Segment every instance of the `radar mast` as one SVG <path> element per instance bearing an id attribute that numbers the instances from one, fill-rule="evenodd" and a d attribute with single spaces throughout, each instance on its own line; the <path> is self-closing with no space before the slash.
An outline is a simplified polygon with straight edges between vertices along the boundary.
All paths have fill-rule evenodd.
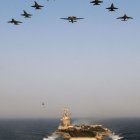
<path id="1" fill-rule="evenodd" d="M 60 127 L 59 125 L 59 129 L 67 129 L 70 125 L 71 127 L 71 116 L 70 118 L 71 114 L 68 108 L 64 108 L 62 115 Z"/>

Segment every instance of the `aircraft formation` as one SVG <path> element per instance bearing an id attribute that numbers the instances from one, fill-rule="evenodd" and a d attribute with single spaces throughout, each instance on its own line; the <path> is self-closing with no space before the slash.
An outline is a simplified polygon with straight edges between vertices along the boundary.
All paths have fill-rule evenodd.
<path id="1" fill-rule="evenodd" d="M 84 18 L 80 18 L 75 16 L 69 16 L 64 18 L 59 18 L 62 19 L 67 20 L 72 23 L 77 22 L 77 20 L 81 19 L 85 19 Z M 40 10 L 45 6 L 43 6 L 39 4 L 37 3 L 39 2 L 34 1 L 34 5 L 30 6 L 36 9 L 36 10 Z M 23 16 L 25 18 L 31 18 L 33 15 L 24 10 L 23 9 L 23 13 L 20 15 Z M 120 8 L 115 7 L 113 3 L 109 6 L 110 7 L 105 8 L 111 12 L 115 11 Z M 7 22 L 10 23 L 11 23 L 15 25 L 19 25 L 20 24 L 24 22 L 22 22 L 17 20 L 13 18 L 9 21 Z M 89 2 L 94 5 L 94 6 L 102 4 L 104 2 L 101 0 L 93 0 Z M 115 19 L 121 19 L 123 21 L 127 21 L 129 19 L 133 19 L 133 18 L 128 16 L 125 14 L 122 16 Z"/>

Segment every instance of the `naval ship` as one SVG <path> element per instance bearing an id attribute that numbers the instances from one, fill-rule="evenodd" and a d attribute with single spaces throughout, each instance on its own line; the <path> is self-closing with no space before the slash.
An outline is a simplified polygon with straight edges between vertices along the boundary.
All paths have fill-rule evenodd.
<path id="1" fill-rule="evenodd" d="M 65 108 L 63 112 L 62 117 L 60 121 L 60 125 L 59 125 L 57 130 L 51 135 L 44 138 L 42 139 L 45 140 L 119 140 L 123 138 L 118 136 L 120 135 L 115 135 L 112 131 L 107 128 L 105 128 L 101 125 L 95 125 L 79 124 L 72 124 L 71 118 L 71 114 L 68 108 Z"/>

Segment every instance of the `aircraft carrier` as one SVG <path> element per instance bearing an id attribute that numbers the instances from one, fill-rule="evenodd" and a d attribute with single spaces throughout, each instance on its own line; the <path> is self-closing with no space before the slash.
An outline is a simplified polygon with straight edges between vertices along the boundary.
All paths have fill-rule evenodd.
<path id="1" fill-rule="evenodd" d="M 83 124 L 73 125 L 71 122 L 71 113 L 70 113 L 68 108 L 65 108 L 63 113 L 62 116 L 60 124 L 58 128 L 51 136 L 46 136 L 48 137 L 43 138 L 43 140 L 75 140 L 118 140 L 122 138 L 117 135 L 113 135 L 115 134 L 110 130 L 107 128 L 105 128 L 101 125 L 89 125 Z"/>

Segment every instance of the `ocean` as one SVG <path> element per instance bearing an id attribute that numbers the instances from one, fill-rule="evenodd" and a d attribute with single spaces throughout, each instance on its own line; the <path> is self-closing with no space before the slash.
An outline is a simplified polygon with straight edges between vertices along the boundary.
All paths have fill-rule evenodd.
<path id="1" fill-rule="evenodd" d="M 59 120 L 57 119 L 1 119 L 0 122 L 0 140 L 42 140 L 43 138 L 43 137 L 51 135 L 51 133 L 55 131 L 57 128 L 59 124 Z M 90 119 L 91 120 L 87 122 L 93 123 L 91 124 L 98 123 L 103 124 L 103 126 L 108 128 L 110 129 L 116 134 L 124 138 L 121 140 L 140 140 L 140 119 L 107 119 L 95 121 Z M 78 121 L 78 119 L 75 119 L 74 122 Z"/>

